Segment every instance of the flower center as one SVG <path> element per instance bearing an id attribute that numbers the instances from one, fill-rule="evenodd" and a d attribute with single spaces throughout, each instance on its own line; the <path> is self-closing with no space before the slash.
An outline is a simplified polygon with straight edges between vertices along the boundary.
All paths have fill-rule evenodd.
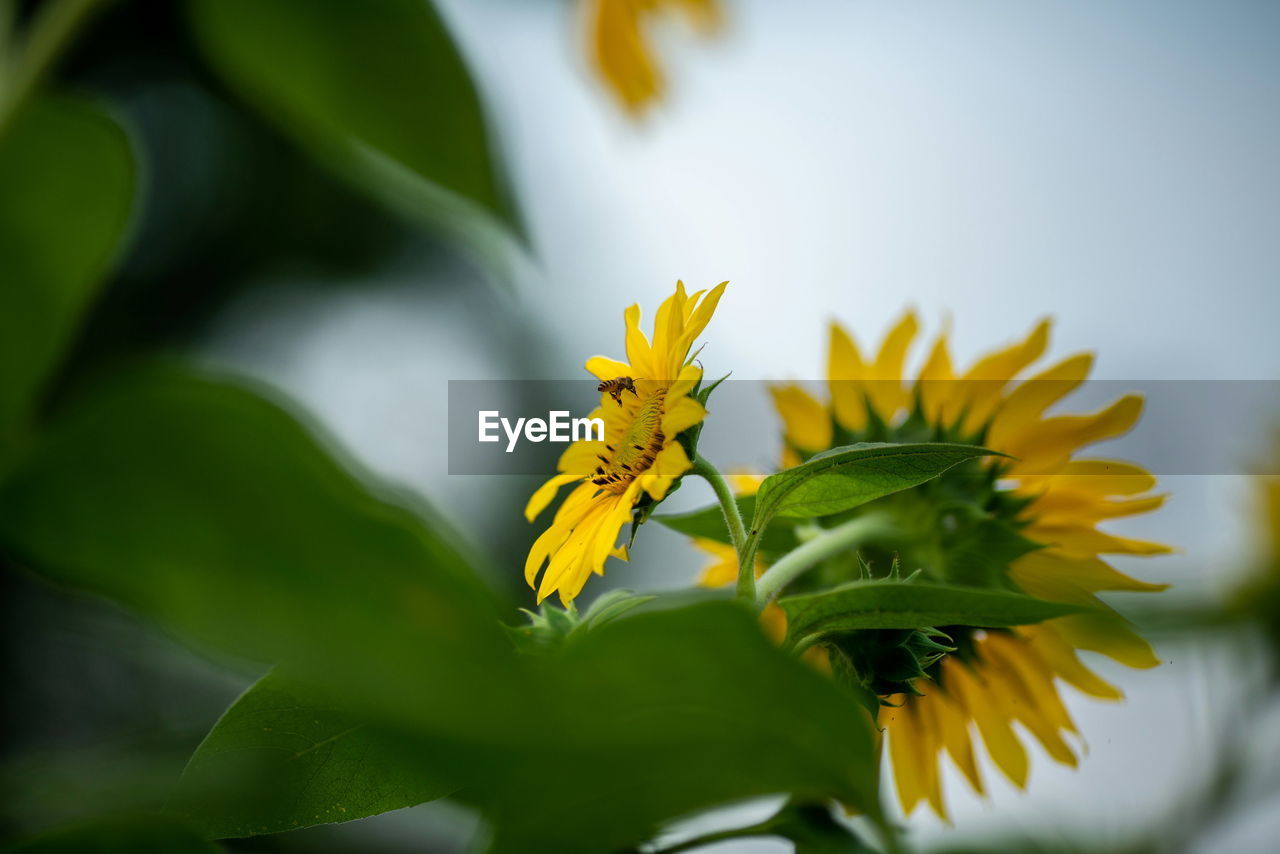
<path id="1" fill-rule="evenodd" d="M 640 475 L 652 467 L 657 455 L 663 448 L 665 440 L 661 425 L 666 389 L 660 388 L 642 399 L 625 433 L 618 444 L 605 445 L 609 456 L 599 455 L 600 463 L 590 480 L 613 494 L 621 494 Z"/>

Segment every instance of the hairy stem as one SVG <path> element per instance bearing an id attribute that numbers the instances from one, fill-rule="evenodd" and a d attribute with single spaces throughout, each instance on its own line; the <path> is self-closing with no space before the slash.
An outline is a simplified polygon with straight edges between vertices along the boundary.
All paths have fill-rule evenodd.
<path id="1" fill-rule="evenodd" d="M 694 472 L 704 478 L 712 487 L 721 506 L 732 545 L 739 556 L 738 591 L 739 595 L 747 599 L 743 594 L 743 576 L 746 575 L 750 584 L 750 600 L 754 602 L 754 574 L 752 570 L 754 561 L 747 563 L 743 563 L 743 553 L 746 542 L 746 538 L 735 495 L 726 480 L 712 464 L 700 455 L 696 455 L 693 462 Z"/>
<path id="2" fill-rule="evenodd" d="M 793 550 L 780 559 L 762 575 L 757 584 L 757 598 L 763 603 L 775 596 L 786 586 L 815 565 L 832 556 L 844 552 L 889 529 L 889 520 L 881 514 L 873 513 L 857 517 L 822 533 Z"/>

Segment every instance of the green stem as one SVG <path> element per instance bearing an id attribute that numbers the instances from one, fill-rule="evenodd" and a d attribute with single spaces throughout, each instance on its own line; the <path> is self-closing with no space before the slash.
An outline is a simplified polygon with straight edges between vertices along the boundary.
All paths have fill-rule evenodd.
<path id="1" fill-rule="evenodd" d="M 743 546 L 739 552 L 739 573 L 737 583 L 737 594 L 740 599 L 754 604 L 757 599 L 756 579 L 754 570 L 756 554 L 758 548 L 760 536 L 763 528 L 756 528 L 746 533 Z"/>
<path id="2" fill-rule="evenodd" d="M 699 454 L 694 460 L 694 472 L 704 478 L 712 487 L 721 506 L 732 545 L 740 552 L 744 537 L 744 530 L 736 499 L 731 488 L 725 479 L 713 465 Z"/>
<path id="3" fill-rule="evenodd" d="M 829 557 L 847 551 L 870 538 L 883 533 L 890 527 L 886 516 L 872 513 L 854 518 L 820 534 L 782 557 L 762 575 L 757 584 L 757 597 L 762 603 L 777 595 L 782 589 L 812 567 Z"/>
<path id="4" fill-rule="evenodd" d="M 20 110 L 33 95 L 94 10 L 104 0 L 48 0 L 28 28 L 19 50 L 8 50 L 4 69 L 6 78 L 0 96 L 0 137 L 4 134 Z"/>

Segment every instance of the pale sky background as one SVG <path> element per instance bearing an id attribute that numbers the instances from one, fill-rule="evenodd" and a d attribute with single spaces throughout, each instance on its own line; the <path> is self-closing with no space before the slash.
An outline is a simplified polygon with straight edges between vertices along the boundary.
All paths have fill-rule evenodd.
<path id="1" fill-rule="evenodd" d="M 487 98 L 541 260 L 511 299 L 495 295 L 464 269 L 448 275 L 461 289 L 433 291 L 414 273 L 394 274 L 377 285 L 315 297 L 302 282 L 285 283 L 232 309 L 207 346 L 213 357 L 269 377 L 306 403 L 370 466 L 435 498 L 476 540 L 483 540 L 496 506 L 510 513 L 524 502 L 499 478 L 449 478 L 443 454 L 447 379 L 520 378 L 523 369 L 492 342 L 514 319 L 532 329 L 552 376 L 577 379 L 584 356 L 620 353 L 623 306 L 640 300 L 649 315 L 679 276 L 695 288 L 732 280 L 701 357 L 710 371 L 746 379 L 820 377 L 828 318 L 837 317 L 874 342 L 906 305 L 918 307 L 931 334 L 949 316 L 960 361 L 1024 334 L 1041 315 L 1057 318 L 1050 357 L 1095 349 L 1098 376 L 1117 380 L 1280 379 L 1280 157 L 1280 4 L 1270 2 L 791 0 L 724 0 L 730 28 L 714 42 L 701 42 L 680 25 L 662 27 L 659 40 L 671 98 L 641 124 L 628 120 L 587 74 L 575 4 L 543 0 L 444 0 L 443 5 Z M 1063 689 L 1090 749 L 1079 770 L 1060 768 L 1035 749 L 1029 792 L 1017 793 L 988 766 L 991 799 L 981 802 L 951 772 L 946 782 L 959 836 L 1041 826 L 1092 827 L 1114 839 L 1169 814 L 1188 796 L 1235 709 L 1241 674 L 1219 650 L 1169 647 L 1160 670 L 1138 673 L 1090 659 L 1130 694 L 1124 705 L 1095 704 Z M 1223 568 L 1241 553 L 1246 477 L 1170 477 L 1170 507 L 1115 530 L 1178 544 L 1180 556 L 1120 567 L 1194 592 L 1221 587 Z M 685 584 L 699 565 L 679 539 L 653 526 L 633 565 L 611 567 L 609 581 L 635 588 Z M 1280 831 L 1279 804 L 1234 828 L 1235 850 L 1250 850 Z M 1261 436 L 1280 401 L 1258 399 L 1255 409 L 1223 415 L 1221 430 Z M 924 811 L 911 819 L 917 841 L 939 840 L 943 826 Z M 707 503 L 710 493 L 699 483 L 676 496 L 681 507 Z M 764 841 L 723 850 L 787 850 Z"/>

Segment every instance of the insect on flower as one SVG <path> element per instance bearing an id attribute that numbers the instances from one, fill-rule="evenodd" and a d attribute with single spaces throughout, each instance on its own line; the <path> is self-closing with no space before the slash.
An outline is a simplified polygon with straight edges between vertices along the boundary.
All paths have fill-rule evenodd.
<path id="1" fill-rule="evenodd" d="M 621 395 L 628 391 L 638 397 L 634 379 L 628 376 L 620 376 L 609 380 L 602 381 L 597 387 L 597 392 L 608 393 L 618 406 L 622 405 Z"/>

